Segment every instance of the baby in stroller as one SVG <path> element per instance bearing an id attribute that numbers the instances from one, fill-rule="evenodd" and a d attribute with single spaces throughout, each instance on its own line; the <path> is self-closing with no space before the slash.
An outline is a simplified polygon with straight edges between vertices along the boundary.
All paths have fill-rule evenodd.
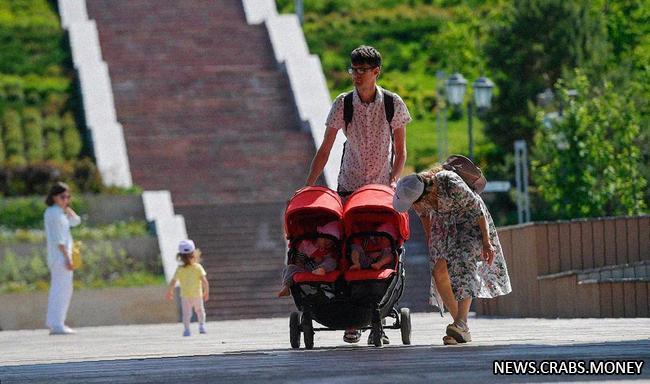
<path id="1" fill-rule="evenodd" d="M 351 270 L 366 269 L 370 269 L 379 270 L 394 261 L 394 256 L 392 251 L 392 247 L 390 239 L 382 235 L 374 234 L 359 239 L 351 244 L 351 249 L 350 256 L 352 264 L 349 269 Z M 392 227 L 386 224 L 382 224 L 376 231 L 386 233 L 395 238 Z"/>
<path id="2" fill-rule="evenodd" d="M 327 237 L 318 237 L 314 239 L 305 239 L 301 240 L 294 252 L 290 254 L 290 260 L 283 272 L 282 279 L 283 284 L 281 289 L 277 295 L 279 297 L 288 296 L 293 282 L 293 277 L 296 273 L 303 272 L 310 272 L 316 275 L 323 275 L 336 269 L 337 265 L 336 257 L 335 253 L 336 249 L 335 242 L 331 239 Z M 338 238 L 340 236 L 337 222 L 332 222 L 317 228 L 317 232 L 321 234 L 328 234 Z"/>

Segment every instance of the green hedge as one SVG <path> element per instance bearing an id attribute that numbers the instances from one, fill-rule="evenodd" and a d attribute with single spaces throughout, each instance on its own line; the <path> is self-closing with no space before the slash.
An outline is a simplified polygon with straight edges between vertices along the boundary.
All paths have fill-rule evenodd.
<path id="1" fill-rule="evenodd" d="M 110 224 L 95 226 L 82 225 L 72 228 L 72 235 L 75 240 L 97 240 L 124 239 L 136 237 L 145 236 L 149 233 L 146 221 L 119 221 Z M 35 213 L 29 215 L 30 223 L 30 228 L 40 228 L 38 229 L 28 229 L 24 228 L 16 229 L 4 229 L 0 224 L 0 244 L 11 244 L 24 243 L 35 244 L 44 243 L 46 239 L 43 227 L 43 215 L 44 205 L 36 204 L 37 206 L 33 208 Z M 35 214 L 40 212 L 40 218 Z M 3 221 L 7 218 L 3 215 L 2 219 Z"/>
<path id="2" fill-rule="evenodd" d="M 161 262 L 159 258 L 152 262 L 147 262 L 138 260 L 129 255 L 123 250 L 114 251 L 109 242 L 102 242 L 90 246 L 82 245 L 83 267 L 75 271 L 75 279 L 74 284 L 76 289 L 93 288 L 156 285 L 163 285 L 165 281 Z M 18 257 L 10 251 L 6 253 L 0 265 L 0 293 L 47 290 L 49 286 L 49 272 L 47 267 L 45 250 L 35 253 L 30 257 Z"/>
<path id="3" fill-rule="evenodd" d="M 84 149 L 83 127 L 79 127 L 74 117 L 80 106 L 74 85 L 74 71 L 71 64 L 71 57 L 66 36 L 60 25 L 54 2 L 46 0 L 2 0 L 0 6 L 0 195 L 11 196 L 45 193 L 53 181 L 64 180 L 70 182 L 79 192 L 99 192 L 103 187 L 95 165 L 86 157 L 91 153 L 90 149 Z"/>
<path id="4" fill-rule="evenodd" d="M 42 196 L 19 197 L 6 199 L 0 199 L 0 226 L 9 229 L 43 228 L 43 213 L 46 208 L 45 201 L 45 194 Z M 71 202 L 72 207 L 78 214 L 83 215 L 88 211 L 88 205 L 82 195 L 75 195 Z"/>
<path id="5" fill-rule="evenodd" d="M 78 160 L 61 162 L 57 155 L 57 160 L 38 162 L 26 165 L 18 164 L 10 164 L 0 169 L 0 196 L 14 196 L 37 195 L 45 196 L 54 182 L 61 181 L 67 182 L 74 191 L 84 193 L 95 193 L 119 191 L 119 188 L 108 188 L 103 186 L 101 177 L 94 163 L 88 157 Z M 55 134 L 50 132 L 47 137 L 60 140 Z M 53 141 L 49 141 L 48 146 L 52 145 Z"/>

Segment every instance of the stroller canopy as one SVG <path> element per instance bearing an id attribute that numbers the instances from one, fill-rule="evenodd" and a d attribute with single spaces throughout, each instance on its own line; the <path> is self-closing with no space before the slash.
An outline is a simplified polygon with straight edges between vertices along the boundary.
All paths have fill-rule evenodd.
<path id="1" fill-rule="evenodd" d="M 310 186 L 297 191 L 289 201 L 285 213 L 285 231 L 286 237 L 290 240 L 301 235 L 316 233 L 316 228 L 333 221 L 340 222 L 343 214 L 343 204 L 338 194 L 330 189 L 325 187 L 315 186 Z"/>
<path id="2" fill-rule="evenodd" d="M 392 188 L 384 185 L 372 184 L 360 188 L 350 196 L 345 206 L 343 216 L 344 228 L 346 235 L 351 235 L 360 231 L 371 231 L 379 226 L 383 224 L 391 225 L 399 237 L 394 240 L 401 244 L 410 237 L 408 215 L 409 214 L 397 212 L 392 205 L 394 192 Z"/>

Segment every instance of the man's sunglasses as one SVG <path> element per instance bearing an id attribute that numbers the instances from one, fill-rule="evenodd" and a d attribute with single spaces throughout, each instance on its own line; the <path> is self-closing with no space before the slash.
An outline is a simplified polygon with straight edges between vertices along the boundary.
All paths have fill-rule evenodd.
<path id="1" fill-rule="evenodd" d="M 370 71 L 377 67 L 350 67 L 352 66 L 348 67 L 348 72 L 350 75 L 357 74 L 362 75 L 369 71 Z"/>

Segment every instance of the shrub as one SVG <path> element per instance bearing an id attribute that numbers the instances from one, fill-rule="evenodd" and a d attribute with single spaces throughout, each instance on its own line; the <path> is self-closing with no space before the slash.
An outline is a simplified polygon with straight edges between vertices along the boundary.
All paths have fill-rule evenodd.
<path id="1" fill-rule="evenodd" d="M 48 161 L 37 162 L 24 166 L 14 166 L 10 165 L 0 168 L 0 195 L 11 196 L 36 195 L 44 196 L 53 182 L 58 181 L 67 182 L 77 192 L 85 193 L 90 192 L 96 193 L 104 190 L 99 173 L 95 165 L 90 159 L 85 158 L 79 161 L 57 162 Z M 111 192 L 110 188 L 106 190 Z"/>
<path id="2" fill-rule="evenodd" d="M 0 139 L 0 163 L 0 167 L 4 167 L 5 163 L 6 152 L 5 149 L 3 140 Z M 0 138 L 2 137 L 2 128 L 0 125 Z M 0 185 L 2 182 L 2 180 L 0 180 Z"/>
<path id="3" fill-rule="evenodd" d="M 57 115 L 49 114 L 51 115 L 47 115 L 43 122 L 43 128 L 45 133 L 54 132 L 59 133 L 61 130 L 61 120 Z"/>
<path id="4" fill-rule="evenodd" d="M 67 112 L 64 116 L 62 120 L 62 133 L 63 151 L 65 159 L 69 160 L 74 159 L 78 157 L 81 151 L 82 145 L 81 137 L 71 113 Z"/>
<path id="5" fill-rule="evenodd" d="M 61 137 L 59 133 L 54 131 L 50 131 L 46 133 L 46 140 L 45 159 L 57 162 L 63 162 L 63 145 Z"/>
<path id="6" fill-rule="evenodd" d="M 43 213 L 46 207 L 39 197 L 30 202 L 34 206 L 26 206 L 20 207 L 23 211 L 16 211 L 15 206 L 13 212 L 20 220 L 23 224 L 25 228 L 12 228 L 15 224 L 4 215 L 0 216 L 0 244 L 7 244 L 24 243 L 33 244 L 44 243 L 46 239 L 44 230 L 43 217 Z M 74 240 L 100 240 L 123 239 L 145 236 L 148 234 L 147 222 L 143 221 L 120 221 L 105 225 L 93 226 L 82 225 L 72 228 L 72 232 Z M 85 206 L 86 204 L 84 200 L 75 196 L 73 207 L 77 213 L 83 216 L 86 211 Z"/>
<path id="7" fill-rule="evenodd" d="M 25 156 L 27 161 L 31 163 L 43 159 L 43 134 L 42 119 L 39 112 L 34 108 L 27 108 L 23 113 L 23 123 L 25 147 Z"/>
<path id="8" fill-rule="evenodd" d="M 43 226 L 42 219 L 45 208 L 44 197 L 26 197 L 22 198 L 3 199 L 0 203 L 0 226 L 13 229 L 20 228 L 40 228 Z"/>
<path id="9" fill-rule="evenodd" d="M 102 242 L 88 246 L 84 245 L 82 249 L 84 267 L 75 272 L 75 279 L 74 284 L 76 289 L 109 287 L 116 286 L 137 286 L 157 284 L 164 284 L 164 277 L 162 271 L 162 266 L 159 258 L 151 262 L 137 260 L 122 249 L 114 250 L 109 242 Z M 7 252 L 0 264 L 0 293 L 7 292 L 19 292 L 43 290 L 48 289 L 49 272 L 46 266 L 46 252 L 44 248 L 41 252 L 36 252 L 29 257 L 18 257 L 12 252 Z"/>
<path id="10" fill-rule="evenodd" d="M 21 79 L 17 77 L 8 77 L 2 81 L 0 91 L 0 97 L 10 102 L 18 103 L 23 101 L 24 97 L 23 83 Z"/>
<path id="11" fill-rule="evenodd" d="M 19 165 L 24 162 L 24 144 L 19 112 L 12 109 L 9 109 L 4 112 L 2 120 L 4 141 L 5 145 L 6 159 L 9 161 Z"/>
<path id="12" fill-rule="evenodd" d="M 75 165 L 73 177 L 73 182 L 81 191 L 98 193 L 102 191 L 103 187 L 101 176 L 95 164 L 87 157 L 75 162 Z"/>

